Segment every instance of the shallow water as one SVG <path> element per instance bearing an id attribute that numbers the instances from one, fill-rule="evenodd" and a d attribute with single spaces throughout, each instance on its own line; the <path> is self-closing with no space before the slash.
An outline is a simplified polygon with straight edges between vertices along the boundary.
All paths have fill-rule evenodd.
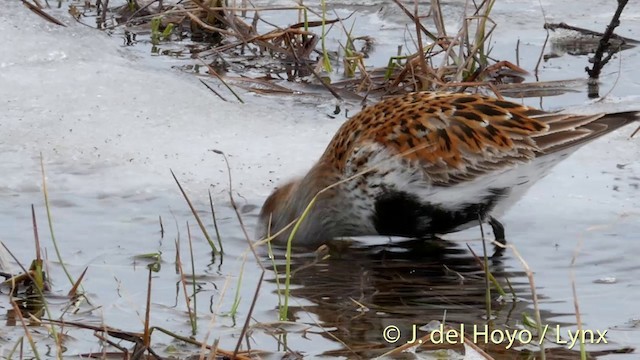
<path id="1" fill-rule="evenodd" d="M 242 93 L 247 105 L 221 102 L 190 75 L 168 70 L 177 60 L 146 57 L 144 46 L 123 47 L 120 41 L 74 23 L 61 12 L 56 14 L 71 26 L 62 29 L 45 23 L 18 4 L 11 4 L 0 16 L 1 44 L 12 51 L 0 51 L 0 167 L 0 240 L 26 265 L 34 256 L 30 204 L 34 204 L 55 295 L 64 295 L 71 287 L 57 262 L 48 231 L 40 178 L 39 153 L 44 160 L 55 231 L 65 263 L 75 278 L 88 266 L 83 285 L 92 305 L 84 304 L 76 315 L 66 314 L 63 319 L 142 331 L 149 262 L 134 256 L 161 251 L 161 270 L 153 275 L 151 323 L 188 337 L 190 331 L 185 301 L 175 268 L 175 240 L 180 239 L 182 261 L 190 274 L 187 222 L 193 239 L 199 325 L 197 340 L 221 338 L 220 348 L 234 349 L 261 275 L 228 201 L 226 168 L 223 159 L 209 150 L 220 149 L 229 155 L 235 199 L 247 212 L 242 214 L 251 235 L 260 203 L 277 183 L 310 167 L 344 118 L 329 118 L 335 103 L 326 97 L 262 97 Z M 508 237 L 534 271 L 543 324 L 562 325 L 561 331 L 576 330 L 571 288 L 573 270 L 584 329 L 607 331 L 607 343 L 587 347 L 594 352 L 638 347 L 640 268 L 633 254 L 639 253 L 640 175 L 638 142 L 626 140 L 632 127 L 592 143 L 558 166 L 503 218 Z M 484 279 L 466 244 L 481 255 L 482 249 L 478 228 L 447 236 L 451 243 L 369 239 L 346 250 L 332 250 L 330 259 L 314 263 L 315 254 L 302 254 L 295 257 L 290 319 L 298 324 L 279 325 L 287 332 L 285 347 L 313 358 L 322 354 L 335 357 L 376 356 L 405 342 L 414 324 L 420 327 L 446 316 L 447 324 L 483 325 L 485 320 Z M 539 5 L 498 0 L 493 16 L 499 26 L 493 39 L 495 57 L 513 59 L 516 41 L 520 39 L 520 65 L 533 70 L 546 34 Z M 602 75 L 602 93 L 612 88 L 609 99 L 586 107 L 585 88 L 557 97 L 524 101 L 550 109 L 569 106 L 585 112 L 633 108 L 640 93 L 640 79 L 634 74 L 640 50 L 631 48 L 615 58 Z M 339 15 L 357 10 L 357 31 L 374 35 L 378 41 L 371 62 L 381 66 L 404 38 L 407 21 L 392 3 L 334 3 Z M 503 288 L 509 279 L 518 301 L 500 303 L 493 292 L 494 322 L 498 328 L 519 328 L 523 312 L 533 316 L 531 293 L 522 266 L 511 251 L 490 267 Z M 280 353 L 284 349 L 272 336 L 278 315 L 277 283 L 267 260 L 267 271 L 253 315 L 252 348 Z M 583 10 L 551 1 L 541 3 L 549 20 L 603 31 L 614 9 L 606 1 L 589 1 Z M 225 254 L 214 258 L 168 170 L 174 170 L 202 214 L 210 233 L 214 234 L 207 201 L 207 189 L 212 191 Z M 585 56 L 565 56 L 542 63 L 540 80 L 584 78 Z M 90 330 L 68 330 L 67 354 L 79 354 L 102 349 Z M 153 339 L 159 353 L 185 356 L 199 350 L 155 332 Z M 631 4 L 623 15 L 619 34 L 640 39 L 639 12 Z M 6 327 L 0 340 L 4 356 L 25 332 L 19 327 Z M 383 328 L 396 325 L 404 335 L 393 345 L 383 339 Z M 241 270 L 240 303 L 236 317 L 225 315 L 232 307 Z M 515 356 L 496 345 L 486 350 L 497 359 Z M 465 2 L 446 2 L 445 13 L 460 14 Z M 57 319 L 66 301 L 52 297 L 49 305 Z M 45 330 L 33 329 L 43 352 L 47 343 Z M 611 358 L 635 358 L 634 354 L 616 354 Z M 0 306 L 10 308 L 6 297 L 1 297 Z M 570 260 L 579 248 L 574 268 Z M 537 351 L 534 345 L 520 351 Z M 555 351 L 556 356 L 576 357 Z M 358 104 L 345 104 L 354 111 Z"/>

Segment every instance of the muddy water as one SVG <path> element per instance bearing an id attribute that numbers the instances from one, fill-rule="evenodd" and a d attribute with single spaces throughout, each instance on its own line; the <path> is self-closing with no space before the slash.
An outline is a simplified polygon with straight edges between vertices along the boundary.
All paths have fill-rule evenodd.
<path id="1" fill-rule="evenodd" d="M 176 239 L 187 274 L 190 270 L 187 221 L 193 241 L 199 340 L 220 338 L 220 348 L 234 349 L 258 285 L 261 289 L 252 315 L 250 348 L 273 352 L 276 359 L 283 351 L 297 351 L 309 357 L 367 358 L 381 354 L 412 339 L 414 326 L 419 337 L 432 329 L 424 325 L 444 319 L 453 328 L 463 324 L 469 329 L 486 324 L 485 277 L 467 245 L 477 254 L 483 253 L 478 228 L 437 240 L 405 241 L 398 239 L 363 239 L 344 249 L 329 249 L 329 259 L 318 260 L 315 253 L 295 255 L 289 324 L 277 324 L 280 280 L 264 255 L 265 282 L 258 284 L 261 270 L 247 246 L 235 214 L 225 195 L 226 177 L 224 162 L 216 163 L 215 171 L 197 172 L 211 163 L 184 162 L 185 155 L 156 173 L 145 168 L 89 167 L 83 161 L 46 161 L 56 238 L 61 241 L 62 258 L 75 278 L 88 267 L 83 287 L 91 302 L 63 316 L 65 320 L 98 325 L 104 323 L 123 330 L 142 331 L 150 261 L 135 255 L 160 253 L 160 271 L 152 273 L 151 323 L 188 337 L 191 333 L 183 291 L 176 270 Z M 575 281 L 584 329 L 606 334 L 607 344 L 588 344 L 590 354 L 633 359 L 635 354 L 606 354 L 638 347 L 639 327 L 640 266 L 634 255 L 640 252 L 639 144 L 625 140 L 632 129 L 626 129 L 586 147 L 557 168 L 504 217 L 508 237 L 534 271 L 543 325 L 559 328 L 560 337 L 551 335 L 547 344 L 555 358 L 576 358 L 565 346 L 552 344 L 570 340 L 567 332 L 577 329 L 571 283 Z M 327 119 L 328 107 L 310 98 L 277 100 L 298 118 L 279 123 L 284 134 L 270 150 L 253 149 L 255 160 L 241 154 L 264 142 L 232 147 L 233 139 L 206 146 L 182 127 L 174 131 L 190 141 L 192 152 L 205 152 L 214 146 L 230 153 L 237 198 L 250 234 L 261 202 L 276 182 L 302 171 L 318 154 L 342 119 Z M 56 296 L 66 294 L 70 286 L 55 256 L 47 232 L 36 151 L 23 162 L 20 152 L 33 147 L 12 147 L 1 155 L 8 185 L 0 187 L 2 240 L 24 264 L 33 258 L 30 204 L 34 203 Z M 497 1 L 493 18 L 499 25 L 493 40 L 495 58 L 513 59 L 518 38 L 521 67 L 533 70 L 546 35 L 539 4 Z M 508 294 L 515 294 L 515 301 L 492 292 L 492 322 L 496 329 L 523 330 L 523 313 L 533 317 L 532 295 L 522 265 L 511 251 L 490 264 L 491 271 Z M 333 4 L 340 16 L 356 11 L 356 32 L 373 35 L 378 40 L 371 62 L 381 66 L 405 39 L 406 19 L 394 5 L 383 1 L 375 6 L 349 3 Z M 640 81 L 634 72 L 640 51 L 632 48 L 613 60 L 604 73 L 601 88 L 613 98 L 595 106 L 610 110 L 630 105 L 615 98 L 640 94 Z M 214 233 L 206 199 L 207 185 L 214 183 L 215 210 L 226 255 L 214 257 L 167 171 L 167 167 L 178 168 L 210 233 Z M 553 2 L 541 2 L 548 21 L 565 22 L 602 31 L 614 9 L 606 1 L 590 1 L 581 8 Z M 584 78 L 585 56 L 564 56 L 541 63 L 540 80 Z M 149 136 L 146 141 L 155 145 L 127 151 L 133 164 L 141 158 L 160 152 L 167 159 L 184 150 L 184 141 Z M 574 92 L 556 97 L 523 100 L 550 109 L 568 106 L 580 107 L 586 102 L 585 87 L 576 87 Z M 89 330 L 68 330 L 67 355 L 102 350 Z M 152 340 L 161 354 L 184 356 L 198 351 L 156 331 Z M 535 354 L 539 347 L 529 344 L 505 350 L 506 342 L 484 344 L 480 335 L 479 344 L 495 358 L 514 358 L 516 353 Z M 639 11 L 631 5 L 622 18 L 621 35 L 640 39 Z M 23 333 L 20 327 L 10 327 L 1 341 L 5 355 Z M 422 356 L 458 356 L 464 348 L 458 343 L 444 351 L 422 349 Z M 52 296 L 49 303 L 53 318 L 60 317 L 67 300 Z M 463 11 L 464 1 L 445 2 L 445 13 L 452 18 Z M 34 333 L 43 353 L 50 342 L 45 331 Z M 249 98 L 255 106 L 264 107 L 275 99 Z M 277 274 L 282 274 L 282 249 L 276 249 Z M 384 329 L 397 329 L 399 338 L 385 338 Z M 155 128 L 161 116 L 154 114 L 145 124 Z M 240 303 L 235 317 L 231 310 L 237 292 Z M 56 140 L 55 151 L 64 152 L 65 141 Z M 33 111 L 13 105 L 12 114 Z M 37 130 L 25 130 L 25 143 Z M 131 182 L 138 170 L 148 175 Z M 54 150 L 44 153 L 45 158 L 55 158 Z M 116 110 L 102 103 L 108 113 Z M 3 296 L 1 306 L 10 307 Z M 305 140 L 287 142 L 297 136 Z M 95 107 L 85 111 L 98 114 Z M 574 267 L 570 265 L 578 250 Z"/>

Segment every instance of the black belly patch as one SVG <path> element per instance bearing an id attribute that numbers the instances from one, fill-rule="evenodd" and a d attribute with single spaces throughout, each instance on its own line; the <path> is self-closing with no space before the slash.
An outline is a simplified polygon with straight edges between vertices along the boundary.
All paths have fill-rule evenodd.
<path id="1" fill-rule="evenodd" d="M 473 221 L 477 221 L 480 215 L 483 220 L 496 205 L 500 198 L 507 195 L 508 189 L 490 189 L 490 193 L 478 203 L 471 203 L 463 205 L 458 211 L 452 211 L 432 204 L 420 202 L 417 196 L 405 192 L 393 191 L 387 191 L 377 198 L 375 204 L 375 211 L 373 217 L 373 222 L 377 232 L 381 235 L 409 237 L 415 237 L 452 232 L 458 227 Z"/>

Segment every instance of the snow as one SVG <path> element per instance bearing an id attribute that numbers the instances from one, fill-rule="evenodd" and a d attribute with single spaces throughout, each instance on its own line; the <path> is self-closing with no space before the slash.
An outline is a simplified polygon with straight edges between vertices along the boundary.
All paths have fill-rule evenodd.
<path id="1" fill-rule="evenodd" d="M 224 102 L 200 84 L 196 77 L 165 69 L 155 69 L 103 33 L 68 21 L 66 28 L 47 23 L 19 4 L 10 3 L 0 16 L 3 50 L 0 54 L 0 97 L 3 110 L 0 114 L 0 160 L 4 169 L 0 190 L 14 192 L 39 191 L 39 153 L 43 155 L 52 190 L 72 190 L 77 193 L 151 191 L 176 188 L 168 170 L 172 168 L 187 185 L 205 187 L 209 184 L 226 184 L 226 169 L 221 156 L 211 153 L 211 149 L 223 150 L 230 157 L 236 189 L 249 196 L 264 196 L 273 186 L 274 172 L 292 174 L 306 170 L 339 124 L 304 108 L 293 107 L 294 99 L 280 99 L 276 101 L 254 101 L 246 105 Z"/>

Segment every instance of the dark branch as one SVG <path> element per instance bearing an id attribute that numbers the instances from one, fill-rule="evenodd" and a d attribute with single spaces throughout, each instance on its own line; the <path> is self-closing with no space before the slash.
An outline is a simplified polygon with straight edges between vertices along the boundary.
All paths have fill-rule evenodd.
<path id="1" fill-rule="evenodd" d="M 585 69 L 591 79 L 598 79 L 602 69 L 618 49 L 610 49 L 609 42 L 613 35 L 615 28 L 620 25 L 620 16 L 624 8 L 628 2 L 628 0 L 618 0 L 618 7 L 610 23 L 607 27 L 605 32 L 600 40 L 598 48 L 592 61 L 594 66 L 590 69 L 587 66 Z M 605 51 L 609 54 L 604 60 L 603 57 Z"/>

